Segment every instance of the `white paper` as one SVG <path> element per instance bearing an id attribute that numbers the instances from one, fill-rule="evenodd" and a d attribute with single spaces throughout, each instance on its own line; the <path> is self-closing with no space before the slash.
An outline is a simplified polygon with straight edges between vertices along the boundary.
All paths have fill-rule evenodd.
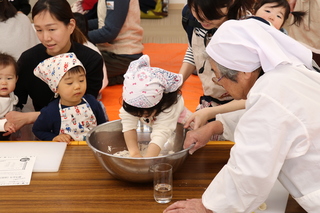
<path id="1" fill-rule="evenodd" d="M 0 156 L 0 186 L 19 185 L 29 185 L 30 183 L 32 172 L 36 158 L 35 156 Z"/>

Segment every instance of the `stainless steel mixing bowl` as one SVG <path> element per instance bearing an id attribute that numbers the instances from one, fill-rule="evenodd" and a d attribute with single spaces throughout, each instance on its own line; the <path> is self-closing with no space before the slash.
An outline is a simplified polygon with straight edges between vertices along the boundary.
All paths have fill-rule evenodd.
<path id="1" fill-rule="evenodd" d="M 120 120 L 117 120 L 105 123 L 98 126 L 93 129 L 87 134 L 86 141 L 88 145 L 92 150 L 96 158 L 102 166 L 104 168 L 113 176 L 118 179 L 131 182 L 148 182 L 153 180 L 152 166 L 158 163 L 162 163 L 163 162 L 172 164 L 174 173 L 182 165 L 188 155 L 189 148 L 187 149 L 183 149 L 183 145 L 186 131 L 181 124 L 177 124 L 176 134 L 174 140 L 173 154 L 168 154 L 156 157 L 142 158 L 123 157 L 112 155 L 119 151 L 127 150 L 127 149 L 122 131 L 122 125 Z M 138 137 L 138 143 L 147 144 L 150 142 L 150 134 L 152 129 L 146 125 L 140 123 L 137 129 Z"/>

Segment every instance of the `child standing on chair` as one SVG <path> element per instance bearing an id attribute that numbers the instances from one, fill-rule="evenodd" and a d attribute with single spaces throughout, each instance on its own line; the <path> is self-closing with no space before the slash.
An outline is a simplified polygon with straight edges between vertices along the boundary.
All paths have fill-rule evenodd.
<path id="1" fill-rule="evenodd" d="M 120 116 L 122 124 L 125 141 L 131 157 L 154 157 L 159 155 L 165 144 L 175 131 L 177 123 L 184 123 L 186 119 L 191 113 L 184 105 L 184 101 L 179 88 L 182 84 L 183 79 L 181 74 L 177 74 L 158 68 L 151 67 L 148 55 L 144 55 L 131 63 L 124 77 L 123 96 L 123 105 L 120 111 Z M 145 156 L 142 156 L 139 150 L 136 131 L 139 120 L 152 127 L 151 139 Z"/>
<path id="2" fill-rule="evenodd" d="M 46 59 L 35 68 L 34 73 L 36 76 L 46 83 L 55 94 L 55 97 L 61 96 L 59 98 L 55 99 L 42 109 L 40 114 L 33 126 L 33 132 L 40 140 L 64 142 L 79 141 L 85 140 L 86 135 L 90 130 L 98 125 L 107 121 L 106 116 L 99 102 L 91 94 L 85 94 L 86 88 L 86 74 L 85 69 L 81 62 L 77 59 L 75 53 L 66 53 Z"/>
<path id="3" fill-rule="evenodd" d="M 17 74 L 17 64 L 14 58 L 10 55 L 4 53 L 0 53 L 0 133 L 0 140 L 9 140 L 9 136 L 2 136 L 3 132 L 7 132 L 11 133 L 15 132 L 14 124 L 9 122 L 4 118 L 6 113 L 13 110 L 14 105 L 16 105 L 18 101 L 18 100 L 17 96 L 15 96 L 13 91 L 14 91 L 17 80 L 18 79 Z"/>

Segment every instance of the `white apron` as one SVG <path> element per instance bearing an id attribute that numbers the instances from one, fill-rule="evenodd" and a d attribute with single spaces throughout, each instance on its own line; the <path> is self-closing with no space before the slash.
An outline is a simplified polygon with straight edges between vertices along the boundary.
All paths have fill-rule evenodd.
<path id="1" fill-rule="evenodd" d="M 84 141 L 86 138 L 86 134 L 93 128 L 97 126 L 97 123 L 96 118 L 90 106 L 84 98 L 83 99 L 85 103 L 79 104 L 81 105 L 67 107 L 62 109 L 60 102 L 59 105 L 59 110 L 61 118 L 61 122 L 60 133 L 63 134 L 67 134 L 71 136 L 75 141 Z"/>

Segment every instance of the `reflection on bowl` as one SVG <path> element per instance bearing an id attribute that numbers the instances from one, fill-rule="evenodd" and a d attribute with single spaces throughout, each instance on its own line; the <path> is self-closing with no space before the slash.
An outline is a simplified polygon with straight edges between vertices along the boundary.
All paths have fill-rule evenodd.
<path id="1" fill-rule="evenodd" d="M 142 158 L 122 157 L 113 155 L 114 153 L 125 150 L 127 149 L 122 131 L 122 125 L 120 120 L 115 120 L 98 126 L 93 129 L 87 134 L 86 141 L 88 145 L 92 150 L 96 158 L 102 166 L 104 168 L 113 176 L 118 179 L 131 182 L 148 182 L 153 180 L 152 166 L 158 163 L 164 162 L 173 165 L 173 172 L 180 168 L 187 156 L 190 148 L 186 149 L 183 149 L 183 145 L 186 131 L 181 124 L 177 124 L 176 132 L 174 140 L 173 152 L 175 153 L 156 157 Z M 152 130 L 149 126 L 139 123 L 139 127 L 137 129 L 139 143 L 148 144 L 150 141 L 150 134 Z"/>

